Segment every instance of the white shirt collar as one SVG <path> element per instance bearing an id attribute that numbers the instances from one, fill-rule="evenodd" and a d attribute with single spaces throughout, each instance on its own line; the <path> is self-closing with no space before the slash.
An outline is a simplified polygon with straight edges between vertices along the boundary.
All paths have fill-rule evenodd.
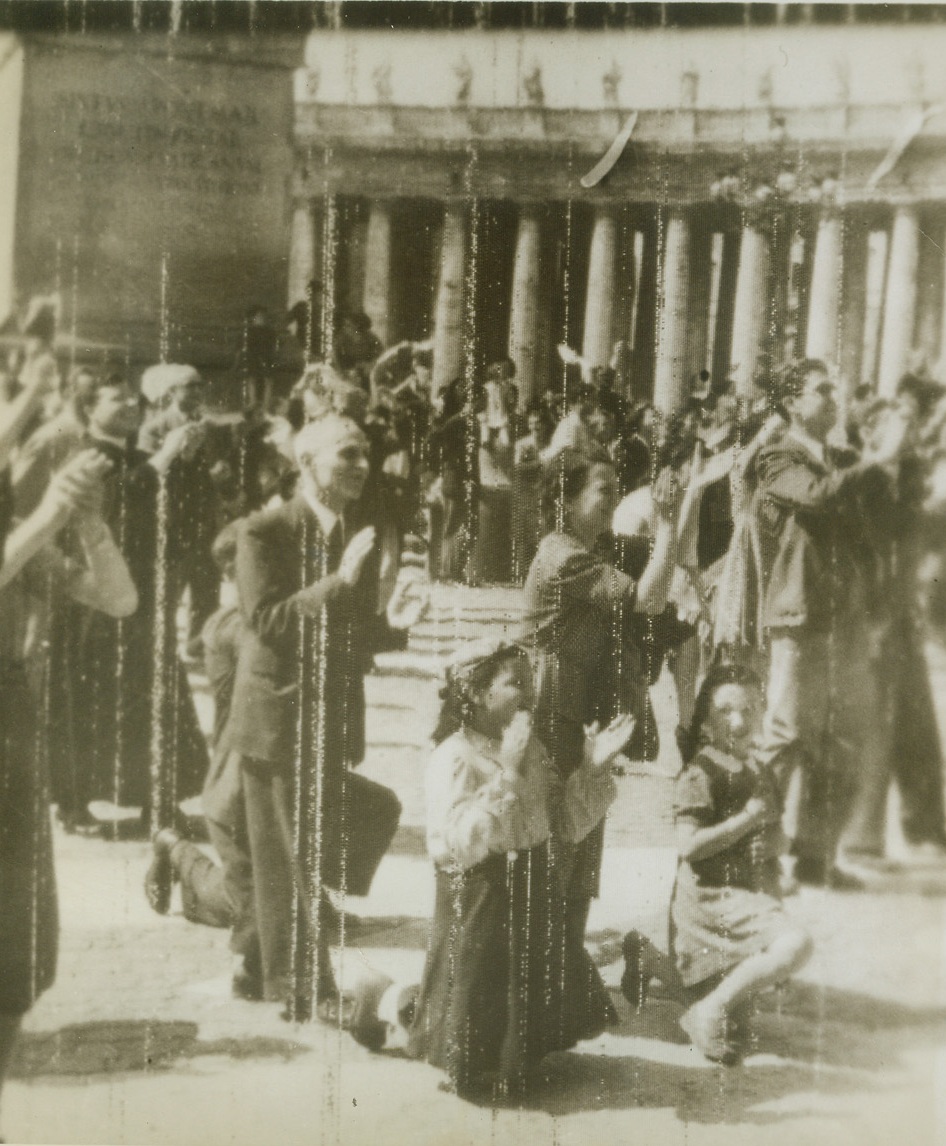
<path id="1" fill-rule="evenodd" d="M 825 444 L 814 438 L 798 426 L 793 424 L 788 431 L 788 436 L 792 437 L 809 451 L 822 466 L 828 466 L 828 461 Z"/>
<path id="2" fill-rule="evenodd" d="M 315 515 L 327 540 L 331 534 L 340 517 L 312 495 L 310 491 L 303 488 L 302 496 Z"/>

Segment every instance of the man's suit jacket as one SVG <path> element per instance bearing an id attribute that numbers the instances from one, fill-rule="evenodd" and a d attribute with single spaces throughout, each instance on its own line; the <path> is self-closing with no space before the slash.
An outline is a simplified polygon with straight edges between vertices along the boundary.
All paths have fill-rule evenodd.
<path id="1" fill-rule="evenodd" d="M 230 746 L 235 752 L 274 766 L 293 766 L 298 760 L 308 765 L 324 759 L 327 773 L 342 771 L 347 764 L 360 762 L 364 753 L 364 675 L 371 663 L 371 635 L 377 600 L 379 553 L 371 554 L 354 589 L 346 587 L 337 573 L 343 547 L 341 538 L 333 547 L 302 495 L 283 505 L 251 515 L 241 529 L 237 544 L 236 581 L 246 631 L 238 661 L 229 730 Z M 357 506 L 345 515 L 345 541 L 365 524 Z M 299 608 L 302 593 L 324 607 L 320 616 L 308 617 Z"/>
<path id="2" fill-rule="evenodd" d="M 755 503 L 762 547 L 763 620 L 766 628 L 802 628 L 815 632 L 828 630 L 843 622 L 863 605 L 862 582 L 859 553 L 862 543 L 862 526 L 855 495 L 864 482 L 865 472 L 859 465 L 840 469 L 821 462 L 803 443 L 788 434 L 760 452 L 757 462 L 759 483 Z"/>

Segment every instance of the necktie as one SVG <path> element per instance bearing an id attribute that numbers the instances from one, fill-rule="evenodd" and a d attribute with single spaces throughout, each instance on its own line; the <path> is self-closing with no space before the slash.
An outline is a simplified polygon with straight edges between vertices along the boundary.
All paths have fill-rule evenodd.
<path id="1" fill-rule="evenodd" d="M 335 523 L 327 539 L 328 571 L 333 573 L 338 569 L 344 549 L 344 527 L 340 517 Z"/>

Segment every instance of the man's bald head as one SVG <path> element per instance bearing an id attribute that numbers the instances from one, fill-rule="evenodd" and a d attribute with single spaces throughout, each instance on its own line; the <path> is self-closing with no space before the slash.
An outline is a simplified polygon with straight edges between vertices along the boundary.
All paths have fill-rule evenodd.
<path id="1" fill-rule="evenodd" d="M 361 496 L 368 473 L 368 438 L 351 418 L 330 411 L 309 423 L 300 431 L 295 440 L 295 451 L 304 483 L 315 496 L 335 512 L 340 512 L 348 504 Z"/>

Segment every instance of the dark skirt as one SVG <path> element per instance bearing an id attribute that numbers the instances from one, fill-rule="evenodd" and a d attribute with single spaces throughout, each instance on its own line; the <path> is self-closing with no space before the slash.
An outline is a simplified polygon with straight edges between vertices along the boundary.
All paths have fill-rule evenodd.
<path id="1" fill-rule="evenodd" d="M 50 822 L 49 791 L 43 755 L 38 744 L 34 699 L 22 664 L 0 661 L 0 1014 L 21 1016 L 55 980 L 58 949 L 58 914 Z"/>
<path id="2" fill-rule="evenodd" d="M 407 1053 L 447 1071 L 458 1091 L 473 1089 L 484 1082 L 520 1084 L 544 1056 L 601 1034 L 611 1014 L 611 1002 L 587 951 L 567 942 L 566 905 L 545 844 L 513 856 L 495 855 L 462 874 L 437 871 L 436 898 L 430 941 Z"/>

